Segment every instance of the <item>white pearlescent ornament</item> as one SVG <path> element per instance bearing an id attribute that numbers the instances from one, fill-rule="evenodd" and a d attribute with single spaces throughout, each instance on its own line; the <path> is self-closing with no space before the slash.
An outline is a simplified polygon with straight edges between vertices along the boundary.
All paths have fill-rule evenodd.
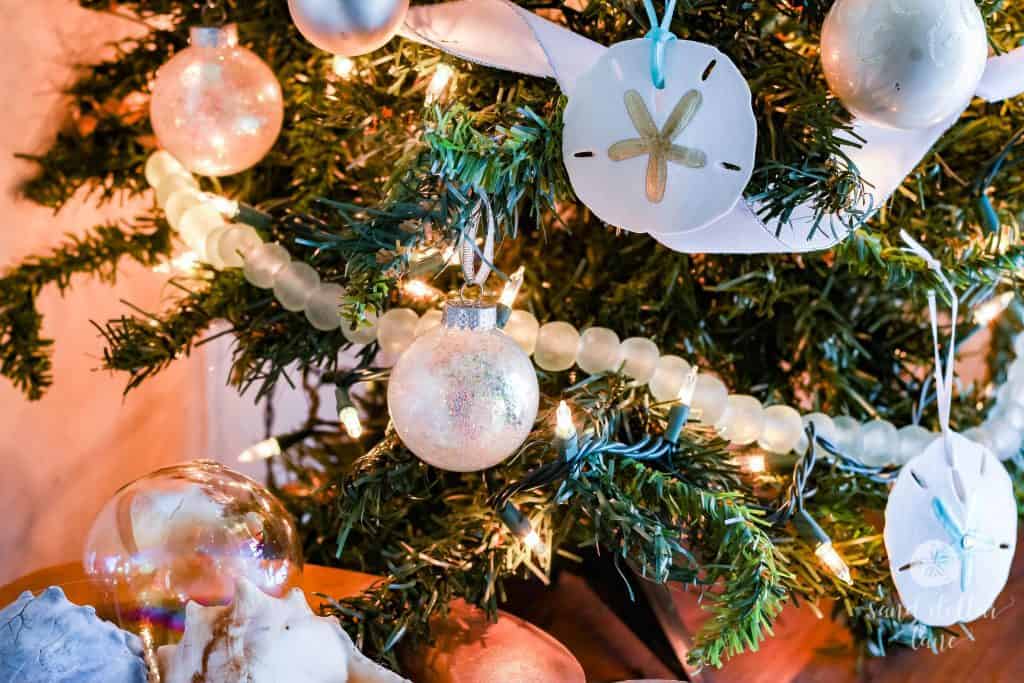
<path id="1" fill-rule="evenodd" d="M 440 309 L 433 309 L 428 311 L 421 316 L 418 321 L 415 330 L 415 337 L 421 336 L 441 325 L 443 314 Z"/>
<path id="2" fill-rule="evenodd" d="M 890 494 L 886 508 L 884 537 L 891 572 L 903 605 L 916 619 L 929 626 L 947 626 L 976 619 L 992 606 L 1008 578 L 1017 536 L 1017 511 L 1011 480 L 1002 464 L 985 448 L 956 433 L 950 434 L 954 466 L 947 461 L 944 438 L 935 439 L 926 450 L 904 466 Z"/>
<path id="3" fill-rule="evenodd" d="M 580 335 L 579 350 L 576 361 L 580 369 L 589 374 L 597 374 L 616 370 L 621 362 L 621 353 L 619 337 L 613 330 L 601 327 L 590 327 Z"/>
<path id="4" fill-rule="evenodd" d="M 368 310 L 364 315 L 364 319 L 357 324 L 346 319 L 343 319 L 341 329 L 344 337 L 351 343 L 361 345 L 367 345 L 377 340 L 379 315 L 374 312 Z"/>
<path id="5" fill-rule="evenodd" d="M 974 0 L 838 0 L 829 12 L 822 29 L 821 50 L 824 72 L 832 90 L 850 111 L 865 121 L 880 126 L 904 129 L 919 129 L 938 124 L 959 112 L 973 96 L 986 66 L 988 47 L 985 24 Z"/>
<path id="6" fill-rule="evenodd" d="M 419 321 L 419 317 L 412 309 L 396 308 L 388 311 L 379 320 L 377 338 L 381 348 L 385 353 L 397 356 L 405 351 L 414 341 L 416 327 Z"/>
<path id="7" fill-rule="evenodd" d="M 621 350 L 623 365 L 621 370 L 624 374 L 642 384 L 646 384 L 653 376 L 660 358 L 660 353 L 657 346 L 652 340 L 642 337 L 633 337 L 622 341 Z"/>
<path id="8" fill-rule="evenodd" d="M 153 129 L 160 143 L 189 171 L 206 176 L 224 176 L 240 172 L 256 164 L 269 152 L 282 128 L 284 108 L 281 88 L 273 71 L 253 52 L 238 45 L 237 30 L 233 24 L 222 27 L 194 27 L 191 33 L 191 45 L 177 54 L 158 71 L 152 87 L 150 113 Z"/>
<path id="9" fill-rule="evenodd" d="M 712 425 L 716 424 L 726 409 L 729 395 L 728 390 L 723 382 L 713 375 L 699 374 L 697 380 L 691 406 L 691 412 L 697 420 L 706 425 Z"/>
<path id="10" fill-rule="evenodd" d="M 886 420 L 875 419 L 862 425 L 860 431 L 860 459 L 863 464 L 872 467 L 881 467 L 895 462 L 898 458 L 898 445 L 897 428 Z"/>
<path id="11" fill-rule="evenodd" d="M 301 34 L 314 45 L 330 53 L 352 57 L 369 53 L 381 47 L 392 39 L 404 21 L 409 5 L 409 0 L 288 0 L 289 10 L 293 21 Z"/>
<path id="12" fill-rule="evenodd" d="M 245 256 L 258 247 L 263 244 L 262 240 L 256 230 L 247 224 L 237 223 L 228 225 L 221 234 L 216 246 L 217 254 L 224 268 L 239 268 L 244 266 Z"/>
<path id="13" fill-rule="evenodd" d="M 664 402 L 677 400 L 684 381 L 692 368 L 686 360 L 674 355 L 664 355 L 659 359 L 654 373 L 649 382 L 649 390 L 656 401 Z"/>
<path id="14" fill-rule="evenodd" d="M 576 361 L 580 337 L 579 333 L 574 326 L 566 322 L 558 321 L 547 323 L 540 327 L 533 356 L 536 363 L 541 369 L 553 372 L 563 371 L 571 368 Z"/>
<path id="15" fill-rule="evenodd" d="M 305 304 L 305 314 L 311 325 L 320 331 L 328 331 L 337 329 L 342 324 L 340 310 L 345 293 L 345 289 L 337 283 L 320 283 Z"/>
<path id="16" fill-rule="evenodd" d="M 759 400 L 752 396 L 746 395 L 729 395 L 727 401 L 726 408 L 715 426 L 720 436 L 736 445 L 748 445 L 757 440 L 763 429 L 764 423 L 764 410 Z"/>
<path id="17" fill-rule="evenodd" d="M 275 298 L 287 311 L 299 311 L 303 309 L 307 301 L 319 284 L 319 276 L 315 269 L 302 261 L 293 261 L 279 270 L 275 276 L 273 288 Z"/>
<path id="18" fill-rule="evenodd" d="M 494 466 L 513 454 L 529 435 L 538 412 L 539 390 L 536 372 L 529 358 L 514 340 L 494 327 L 495 309 L 493 305 L 449 301 L 446 305 L 444 324 L 416 339 L 399 359 L 392 371 L 388 388 L 388 407 L 395 428 L 404 444 L 424 462 L 444 470 L 463 472 L 477 471 Z"/>
<path id="19" fill-rule="evenodd" d="M 235 590 L 235 597 L 230 605 L 205 607 L 195 602 L 189 603 L 186 615 L 184 636 L 179 644 L 161 647 L 157 654 L 163 683 L 226 683 L 233 681 L 258 683 L 410 683 L 362 655 L 334 617 L 317 617 L 310 608 L 301 590 L 294 589 L 282 598 L 270 597 L 250 582 L 240 579 Z"/>
<path id="20" fill-rule="evenodd" d="M 243 271 L 246 280 L 256 287 L 267 289 L 273 287 L 276 274 L 291 262 L 290 254 L 284 247 L 275 243 L 264 243 L 251 251 L 245 256 Z"/>
<path id="21" fill-rule="evenodd" d="M 902 466 L 924 451 L 938 435 L 931 431 L 918 425 L 907 425 L 898 430 L 898 446 L 896 450 L 896 457 L 893 462 L 897 465 Z"/>
<path id="22" fill-rule="evenodd" d="M 521 309 L 517 309 L 512 311 L 509 319 L 504 328 L 504 332 L 509 336 L 514 339 L 527 355 L 533 355 L 535 351 L 539 334 L 540 324 L 532 313 Z"/>
<path id="23" fill-rule="evenodd" d="M 670 41 L 665 47 L 665 89 L 656 89 L 651 76 L 651 41 L 638 38 L 612 45 L 576 83 L 564 113 L 563 156 L 575 194 L 603 221 L 630 231 L 673 234 L 701 229 L 727 213 L 739 201 L 753 171 L 757 132 L 750 89 L 742 74 L 727 56 L 710 45 L 686 40 Z"/>
<path id="24" fill-rule="evenodd" d="M 771 453 L 784 454 L 788 453 L 794 449 L 798 443 L 803 432 L 803 424 L 799 412 L 789 406 L 781 405 L 774 405 L 765 408 L 763 414 L 764 424 L 758 442 L 763 449 Z"/>

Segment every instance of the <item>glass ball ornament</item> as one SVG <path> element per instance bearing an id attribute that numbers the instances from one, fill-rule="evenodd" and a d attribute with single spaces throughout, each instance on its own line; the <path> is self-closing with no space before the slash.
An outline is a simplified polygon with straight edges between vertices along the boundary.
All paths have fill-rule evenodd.
<path id="1" fill-rule="evenodd" d="M 231 603 L 237 578 L 244 577 L 269 595 L 281 597 L 298 584 L 303 570 L 302 550 L 294 523 L 282 503 L 260 484 L 220 464 L 199 460 L 158 470 L 122 487 L 104 506 L 88 531 L 83 558 L 85 571 L 104 588 L 122 627 L 140 635 L 147 646 L 154 647 L 180 639 L 187 602 L 194 601 L 205 606 Z"/>
<path id="2" fill-rule="evenodd" d="M 301 34 L 316 47 L 334 54 L 352 57 L 368 53 L 381 47 L 393 38 L 404 20 L 409 6 L 409 0 L 289 0 L 288 5 L 292 19 Z"/>
<path id="3" fill-rule="evenodd" d="M 441 325 L 443 313 L 440 309 L 433 309 L 426 312 L 418 321 L 414 332 L 415 337 L 419 337 Z"/>
<path id="4" fill-rule="evenodd" d="M 958 113 L 974 95 L 987 63 L 988 45 L 985 24 L 974 0 L 837 0 L 827 16 L 822 29 L 821 50 L 824 73 L 831 89 L 851 112 L 868 123 L 896 129 L 920 129 L 936 125 Z"/>
<path id="5" fill-rule="evenodd" d="M 150 113 L 153 129 L 162 146 L 189 171 L 206 176 L 223 176 L 238 173 L 258 163 L 271 149 L 281 130 L 284 112 L 282 91 L 274 73 L 256 54 L 238 44 L 237 29 L 233 24 L 221 27 L 194 27 L 191 31 L 191 46 L 177 54 L 159 70 L 152 87 Z"/>
<path id="6" fill-rule="evenodd" d="M 301 261 L 293 261 L 280 269 L 274 277 L 273 293 L 275 297 L 284 309 L 291 311 L 301 311 L 320 283 L 319 275 L 314 268 Z"/>
<path id="7" fill-rule="evenodd" d="M 400 358 L 392 370 L 387 393 L 389 411 L 395 428 L 403 443 L 424 462 L 444 470 L 460 472 L 479 471 L 496 465 L 514 453 L 530 434 L 539 407 L 539 386 L 533 364 L 514 339 L 495 328 L 496 308 L 489 302 L 453 300 L 445 304 L 442 325 L 415 340 Z"/>

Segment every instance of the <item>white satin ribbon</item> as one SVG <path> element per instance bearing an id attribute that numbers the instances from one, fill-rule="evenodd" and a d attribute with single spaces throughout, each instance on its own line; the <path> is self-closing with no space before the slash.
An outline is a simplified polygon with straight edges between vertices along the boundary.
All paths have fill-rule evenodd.
<path id="1" fill-rule="evenodd" d="M 400 35 L 475 63 L 534 76 L 555 78 L 565 94 L 571 97 L 577 81 L 599 58 L 606 47 L 505 0 L 459 0 L 442 4 L 412 7 Z M 826 214 L 814 231 L 815 209 L 810 204 L 800 205 L 786 223 L 776 220 L 766 223 L 758 218 L 758 206 L 741 199 L 729 214 L 695 231 L 651 236 L 673 250 L 694 253 L 768 253 L 805 252 L 831 248 L 849 234 L 842 213 Z M 921 130 L 893 130 L 854 121 L 854 131 L 866 141 L 859 147 L 848 147 L 845 151 L 871 190 L 856 209 L 866 213 L 880 208 L 935 143 L 958 119 L 963 110 L 935 127 Z M 1024 93 L 1024 47 L 990 60 L 976 94 L 992 103 Z"/>

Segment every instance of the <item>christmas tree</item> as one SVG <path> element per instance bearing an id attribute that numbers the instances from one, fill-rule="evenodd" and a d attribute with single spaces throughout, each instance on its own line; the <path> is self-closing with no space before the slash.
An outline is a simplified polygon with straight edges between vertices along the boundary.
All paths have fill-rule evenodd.
<path id="1" fill-rule="evenodd" d="M 996 455 L 1019 488 L 1024 414 L 1018 288 L 1024 260 L 1021 237 L 1024 98 L 1017 45 L 1024 39 L 1024 7 L 1000 0 L 791 0 L 648 2 L 637 0 L 475 0 L 461 4 L 377 2 L 387 27 L 338 26 L 308 10 L 315 2 L 130 0 L 117 4 L 149 27 L 146 35 L 121 42 L 113 59 L 86 67 L 71 88 L 76 125 L 60 133 L 22 192 L 56 210 L 84 187 L 100 202 L 154 191 L 153 209 L 130 223 L 102 225 L 10 269 L 0 282 L 1 372 L 33 401 L 51 389 L 50 352 L 34 299 L 44 287 L 69 288 L 81 277 L 113 278 L 122 260 L 171 268 L 176 293 L 161 312 L 127 308 L 122 318 L 100 322 L 104 368 L 124 373 L 129 391 L 193 351 L 224 320 L 235 342 L 229 383 L 256 401 L 283 384 L 335 391 L 339 420 L 318 419 L 255 445 L 243 456 L 268 459 L 273 486 L 299 521 L 307 561 L 368 571 L 388 579 L 361 596 L 336 601 L 334 611 L 373 658 L 394 661 L 395 646 L 428 638 L 430 621 L 458 598 L 496 612 L 510 577 L 542 577 L 593 549 L 623 572 L 623 592 L 638 579 L 689 584 L 711 612 L 690 657 L 710 667 L 761 642 L 787 603 L 829 600 L 870 653 L 937 643 L 970 609 L 945 621 L 915 612 L 899 581 L 920 560 L 887 552 L 882 522 L 894 481 L 912 478 L 907 463 L 954 442 L 949 425 Z M 934 351 L 929 293 L 955 312 L 936 321 L 944 350 L 986 328 L 993 332 L 985 381 L 956 383 Z M 1015 533 L 990 540 L 992 553 L 957 553 L 959 579 L 946 588 L 966 592 L 1011 559 Z M 189 104 L 189 74 L 212 74 L 197 51 L 233 50 L 240 76 Z M 913 513 L 941 523 L 964 548 L 977 538 L 937 496 Z M 215 127 L 232 111 L 249 129 Z M 191 27 L 235 23 L 240 54 L 229 31 Z M 107 1 L 79 0 L 88 9 L 107 10 Z M 892 81 L 888 67 L 913 76 Z"/>

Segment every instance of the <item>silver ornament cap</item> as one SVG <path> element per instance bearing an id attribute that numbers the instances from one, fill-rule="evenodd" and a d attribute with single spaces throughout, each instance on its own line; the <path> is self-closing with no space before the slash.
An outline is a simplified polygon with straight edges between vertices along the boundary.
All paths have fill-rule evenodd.
<path id="1" fill-rule="evenodd" d="M 442 313 L 442 325 L 447 329 L 460 329 L 474 331 L 481 331 L 495 329 L 497 325 L 497 307 L 495 302 L 484 299 L 478 300 L 466 300 L 459 297 L 445 301 Z"/>
<path id="2" fill-rule="evenodd" d="M 192 47 L 203 48 L 226 48 L 238 46 L 238 33 L 236 24 L 227 24 L 222 26 L 195 26 L 190 28 L 190 43 Z"/>

